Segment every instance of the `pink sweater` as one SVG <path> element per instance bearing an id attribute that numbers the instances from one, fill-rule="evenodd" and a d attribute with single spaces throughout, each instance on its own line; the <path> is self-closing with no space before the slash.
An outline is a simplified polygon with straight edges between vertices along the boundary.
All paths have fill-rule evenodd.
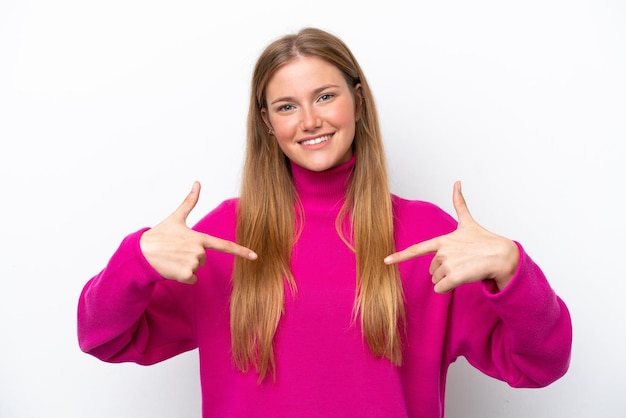
<path id="1" fill-rule="evenodd" d="M 517 387 L 544 387 L 563 375 L 568 368 L 571 344 L 571 322 L 566 306 L 554 293 L 543 274 L 520 246 L 521 261 L 513 281 L 499 294 L 490 282 L 467 284 L 446 295 L 434 294 L 428 268 L 430 257 L 417 258 L 399 265 L 406 297 L 407 327 L 403 366 L 397 367 L 371 354 L 358 327 L 350 323 L 355 294 L 355 257 L 335 231 L 335 219 L 343 201 L 347 182 L 355 160 L 327 172 L 315 173 L 293 165 L 294 180 L 305 209 L 305 227 L 293 250 L 292 268 L 298 288 L 296 299 L 287 290 L 285 314 L 279 325 L 275 342 L 277 368 L 275 383 L 270 379 L 259 385 L 254 371 L 244 375 L 235 368 L 231 357 L 229 322 L 229 298 L 233 256 L 208 250 L 206 265 L 197 272 L 198 282 L 191 286 L 163 279 L 147 262 L 139 249 L 141 230 L 126 237 L 104 270 L 86 284 L 78 305 L 78 337 L 83 351 L 109 362 L 155 363 L 189 350 L 199 348 L 204 417 L 414 417 L 443 418 L 447 367 L 459 356 L 465 356 L 470 363 L 483 372 Z M 393 196 L 398 249 L 453 230 L 456 221 L 434 205 L 419 201 L 409 201 Z M 196 230 L 234 241 L 236 199 L 226 201 L 196 224 Z"/>

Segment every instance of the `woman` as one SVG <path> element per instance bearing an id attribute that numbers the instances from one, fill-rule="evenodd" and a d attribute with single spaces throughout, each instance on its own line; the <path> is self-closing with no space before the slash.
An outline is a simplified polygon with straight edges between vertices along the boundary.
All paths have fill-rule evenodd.
<path id="1" fill-rule="evenodd" d="M 198 200 L 200 188 L 196 182 L 182 205 L 158 226 L 137 231 L 124 240 L 105 268 L 87 283 L 79 301 L 78 330 L 81 349 L 105 361 L 152 364 L 192 349 L 199 348 L 204 417 L 442 417 L 447 368 L 458 356 L 465 356 L 476 368 L 515 387 L 542 387 L 561 377 L 568 368 L 571 343 L 571 321 L 565 304 L 557 297 L 544 276 L 518 243 L 486 231 L 472 219 L 457 182 L 452 196 L 459 223 L 431 203 L 406 200 L 390 194 L 380 130 L 372 92 L 354 56 L 341 40 L 325 31 L 309 28 L 273 41 L 258 58 L 252 80 L 245 164 L 240 198 L 225 201 L 190 230 L 184 222 Z"/>

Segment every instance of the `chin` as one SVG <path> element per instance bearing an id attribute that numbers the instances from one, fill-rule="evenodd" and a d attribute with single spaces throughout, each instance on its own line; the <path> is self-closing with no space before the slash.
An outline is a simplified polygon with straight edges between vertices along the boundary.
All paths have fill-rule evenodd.
<path id="1" fill-rule="evenodd" d="M 328 170 L 336 167 L 342 163 L 338 162 L 314 162 L 299 164 L 301 166 L 311 171 L 320 172 Z"/>

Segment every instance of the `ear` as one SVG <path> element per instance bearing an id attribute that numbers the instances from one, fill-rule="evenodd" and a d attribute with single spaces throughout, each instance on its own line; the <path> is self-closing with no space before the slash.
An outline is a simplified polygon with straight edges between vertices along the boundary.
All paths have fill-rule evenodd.
<path id="1" fill-rule="evenodd" d="M 261 114 L 262 119 L 266 125 L 269 131 L 270 130 L 271 131 L 272 130 L 272 126 L 268 116 L 268 113 L 266 108 L 261 108 L 260 112 Z"/>
<path id="2" fill-rule="evenodd" d="M 362 87 L 360 83 L 359 83 L 354 86 L 355 111 L 355 121 L 359 121 L 360 120 L 362 116 L 363 104 L 363 98 Z"/>

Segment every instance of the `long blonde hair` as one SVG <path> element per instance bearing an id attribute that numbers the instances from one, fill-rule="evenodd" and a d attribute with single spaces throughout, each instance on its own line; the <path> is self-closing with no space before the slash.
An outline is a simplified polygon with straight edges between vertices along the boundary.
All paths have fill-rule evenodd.
<path id="1" fill-rule="evenodd" d="M 384 265 L 383 258 L 395 251 L 392 205 L 385 158 L 375 103 L 366 79 L 357 61 L 344 42 L 328 32 L 313 28 L 304 28 L 296 34 L 287 35 L 269 44 L 259 57 L 253 73 L 248 117 L 246 154 L 237 217 L 236 241 L 240 244 L 255 250 L 260 256 L 255 262 L 236 257 L 230 306 L 230 321 L 233 357 L 238 368 L 246 373 L 252 365 L 262 380 L 275 370 L 273 340 L 280 318 L 284 312 L 285 282 L 294 293 L 297 286 L 290 270 L 291 252 L 298 233 L 295 228 L 299 215 L 297 195 L 293 183 L 289 162 L 276 141 L 267 131 L 260 112 L 267 107 L 265 93 L 268 82 L 277 70 L 299 56 L 319 57 L 336 66 L 343 74 L 349 86 L 361 85 L 362 99 L 361 116 L 356 125 L 353 151 L 356 156 L 355 166 L 345 203 L 337 220 L 337 230 L 342 238 L 356 253 L 357 272 L 354 319 L 360 318 L 360 326 L 371 351 L 376 355 L 385 357 L 398 366 L 402 357 L 401 337 L 405 316 L 402 286 L 397 267 Z M 340 225 L 349 216 L 353 236 L 345 238 Z"/>

